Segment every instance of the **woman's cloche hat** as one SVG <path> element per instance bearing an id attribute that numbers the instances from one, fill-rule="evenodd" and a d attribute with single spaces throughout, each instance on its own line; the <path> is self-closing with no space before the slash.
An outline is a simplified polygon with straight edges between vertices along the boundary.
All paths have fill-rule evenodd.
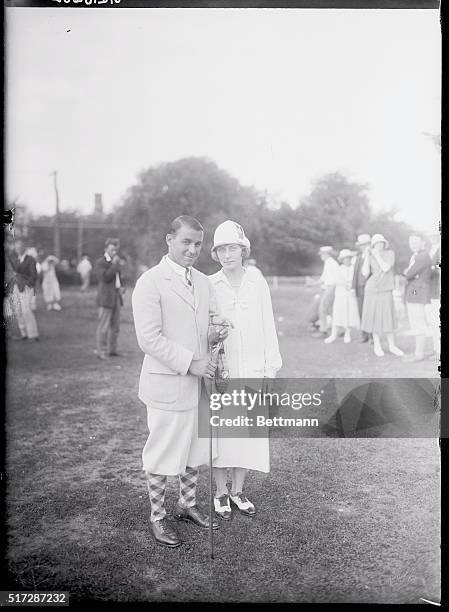
<path id="1" fill-rule="evenodd" d="M 214 251 L 217 247 L 228 244 L 237 244 L 243 247 L 250 248 L 250 242 L 246 236 L 242 227 L 238 223 L 228 220 L 220 224 L 215 230 L 212 250 Z"/>
<path id="2" fill-rule="evenodd" d="M 351 250 L 347 249 L 342 249 L 339 254 L 338 257 L 339 260 L 341 260 L 345 258 L 350 257 L 352 258 L 355 254 Z"/>
<path id="3" fill-rule="evenodd" d="M 386 249 L 389 245 L 388 241 L 386 240 L 382 234 L 376 234 L 372 236 L 371 241 L 371 246 L 374 246 L 376 243 L 383 242 L 385 243 L 385 247 Z"/>

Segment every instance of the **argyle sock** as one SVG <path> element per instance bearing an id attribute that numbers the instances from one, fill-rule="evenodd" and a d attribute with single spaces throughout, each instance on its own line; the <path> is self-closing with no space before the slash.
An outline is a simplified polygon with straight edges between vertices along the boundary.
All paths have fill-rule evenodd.
<path id="1" fill-rule="evenodd" d="M 198 479 L 199 472 L 197 469 L 193 468 L 187 466 L 184 474 L 180 475 L 179 479 L 180 487 L 180 491 L 179 504 L 183 507 L 193 507 L 196 503 L 196 487 Z"/>
<path id="2" fill-rule="evenodd" d="M 151 522 L 163 519 L 166 515 L 166 511 L 164 506 L 167 477 L 163 475 L 151 474 L 147 473 L 147 486 L 150 500 L 151 512 L 150 518 Z"/>

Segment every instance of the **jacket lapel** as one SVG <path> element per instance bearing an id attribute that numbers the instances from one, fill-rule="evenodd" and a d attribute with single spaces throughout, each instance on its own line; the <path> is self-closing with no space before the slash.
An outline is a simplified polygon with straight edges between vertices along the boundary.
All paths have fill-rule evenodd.
<path id="1" fill-rule="evenodd" d="M 180 297 L 193 309 L 195 309 L 195 302 L 193 293 L 191 292 L 178 274 L 164 261 L 160 262 L 163 267 L 164 273 L 164 278 L 169 281 L 168 286 L 173 291 Z"/>
<path id="2" fill-rule="evenodd" d="M 194 289 L 194 295 L 191 296 L 194 298 L 194 307 L 196 312 L 198 312 L 199 307 L 200 303 L 200 294 L 201 296 L 200 288 L 200 284 L 198 278 L 197 272 L 193 267 L 192 270 L 192 276 L 191 276 Z"/>

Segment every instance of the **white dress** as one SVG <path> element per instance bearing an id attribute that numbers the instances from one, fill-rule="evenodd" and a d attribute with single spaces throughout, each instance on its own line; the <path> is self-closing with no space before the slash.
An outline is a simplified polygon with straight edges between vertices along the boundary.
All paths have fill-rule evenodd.
<path id="1" fill-rule="evenodd" d="M 234 328 L 230 329 L 224 346 L 231 379 L 240 378 L 274 378 L 282 363 L 275 326 L 269 286 L 261 273 L 248 267 L 245 272 L 240 288 L 236 292 L 231 286 L 226 276 L 222 270 L 209 277 L 215 290 L 216 304 L 219 313 L 232 321 Z M 214 467 L 239 467 L 266 472 L 270 472 L 269 451 L 269 438 L 225 438 L 218 433 L 217 448 L 218 457 L 213 462 Z"/>
<path id="2" fill-rule="evenodd" d="M 46 258 L 42 264 L 42 270 L 43 274 L 42 287 L 44 300 L 47 304 L 50 303 L 57 302 L 61 299 L 60 288 L 55 269 L 55 261 L 50 259 Z"/>
<path id="3" fill-rule="evenodd" d="M 333 326 L 360 328 L 360 318 L 358 308 L 357 298 L 351 294 L 352 282 L 354 271 L 354 265 L 347 266 L 341 263 L 336 276 L 336 285 L 332 316 L 332 322 Z"/>

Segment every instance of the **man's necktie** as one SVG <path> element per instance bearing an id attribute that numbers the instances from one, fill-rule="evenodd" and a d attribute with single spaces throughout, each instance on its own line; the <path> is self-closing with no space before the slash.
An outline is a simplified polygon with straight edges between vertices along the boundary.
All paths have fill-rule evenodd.
<path id="1" fill-rule="evenodd" d="M 191 279 L 191 274 L 189 269 L 187 267 L 185 270 L 185 276 L 186 282 L 189 288 L 192 290 L 193 286 Z"/>

